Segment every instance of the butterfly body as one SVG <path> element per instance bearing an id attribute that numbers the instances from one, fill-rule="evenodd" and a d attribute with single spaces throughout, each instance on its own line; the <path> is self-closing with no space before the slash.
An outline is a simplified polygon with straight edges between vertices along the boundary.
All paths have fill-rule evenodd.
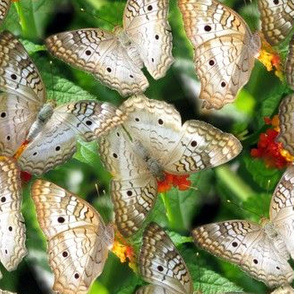
<path id="1" fill-rule="evenodd" d="M 238 265 L 246 272 L 255 278 L 262 281 L 270 287 L 275 287 L 291 283 L 294 277 L 294 272 L 288 262 L 290 255 L 293 259 L 294 247 L 294 214 L 293 210 L 294 202 L 294 167 L 290 166 L 283 175 L 273 194 L 270 206 L 270 219 L 262 222 L 262 225 L 244 220 L 234 220 L 210 224 L 199 227 L 193 230 L 192 234 L 196 244 L 213 254 Z"/>
<path id="2" fill-rule="evenodd" d="M 130 236 L 138 230 L 149 211 L 153 208 L 157 195 L 157 180 L 162 180 L 165 172 L 176 175 L 185 175 L 226 162 L 237 155 L 242 148 L 239 142 L 234 136 L 225 133 L 204 122 L 194 120 L 186 121 L 182 126 L 181 117 L 174 107 L 164 102 L 148 99 L 143 94 L 127 99 L 119 109 L 127 115 L 123 127 L 118 127 L 106 136 L 102 136 L 99 140 L 99 150 L 103 163 L 113 176 L 111 184 L 111 194 L 115 209 L 116 223 L 119 230 L 124 236 Z"/>
<path id="3" fill-rule="evenodd" d="M 208 109 L 212 108 L 219 109 L 228 103 L 233 102 L 240 88 L 248 81 L 261 45 L 260 39 L 257 33 L 253 35 L 245 22 L 238 14 L 228 7 L 214 0 L 180 0 L 179 5 L 183 18 L 186 33 L 194 48 L 194 61 L 197 74 L 201 82 L 201 88 L 200 99 L 204 99 L 203 106 Z"/>

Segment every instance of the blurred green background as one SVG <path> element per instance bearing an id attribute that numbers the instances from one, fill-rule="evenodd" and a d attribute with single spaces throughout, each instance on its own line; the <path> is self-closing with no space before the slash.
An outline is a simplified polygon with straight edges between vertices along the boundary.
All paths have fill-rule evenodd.
<path id="1" fill-rule="evenodd" d="M 250 155 L 250 150 L 257 143 L 260 133 L 265 131 L 264 117 L 276 114 L 279 102 L 289 91 L 272 72 L 267 72 L 261 63 L 257 62 L 248 84 L 241 90 L 235 103 L 225 106 L 221 111 L 204 111 L 200 109 L 201 102 L 197 98 L 200 88 L 194 69 L 192 48 L 185 36 L 181 16 L 175 0 L 170 0 L 170 23 L 172 27 L 174 45 L 173 54 L 176 60 L 165 77 L 157 82 L 145 71 L 150 84 L 145 96 L 173 103 L 182 116 L 183 121 L 190 119 L 200 119 L 211 123 L 224 131 L 231 132 L 241 140 L 244 148 L 243 152 L 234 160 L 228 164 L 211 170 L 200 172 L 191 176 L 192 186 L 188 191 L 180 192 L 174 188 L 168 194 L 177 221 L 173 224 L 168 224 L 162 200 L 159 196 L 154 210 L 147 220 L 155 220 L 168 230 L 187 263 L 193 277 L 195 290 L 200 290 L 204 293 L 214 293 L 243 290 L 255 293 L 270 293 L 263 284 L 250 278 L 235 266 L 220 260 L 196 248 L 190 240 L 180 236 L 189 236 L 190 229 L 198 225 L 227 219 L 250 219 L 258 222 L 260 216 L 268 216 L 269 203 L 273 190 L 283 171 L 275 169 L 267 169 L 262 161 L 253 159 Z M 1 29 L 7 29 L 19 37 L 31 55 L 41 74 L 47 89 L 48 99 L 55 99 L 59 105 L 72 100 L 93 99 L 112 102 L 118 106 L 124 99 L 116 92 L 102 85 L 90 75 L 75 69 L 51 57 L 42 45 L 45 38 L 51 34 L 67 30 L 90 27 L 98 27 L 111 30 L 117 25 L 121 25 L 125 1 L 89 0 L 21 0 L 12 6 Z M 113 218 L 112 206 L 109 196 L 109 185 L 110 175 L 103 169 L 97 151 L 96 143 L 86 143 L 80 142 L 77 154 L 71 160 L 49 172 L 43 177 L 81 196 L 94 205 L 107 223 Z M 9 273 L 1 266 L 3 277 L 0 283 L 0 288 L 23 294 L 51 293 L 53 278 L 47 261 L 46 242 L 37 223 L 34 208 L 29 191 L 33 180 L 24 184 L 23 203 L 23 211 L 27 228 L 27 245 L 29 252 L 16 271 Z M 134 293 L 135 289 L 144 283 L 126 264 L 121 264 L 115 255 L 110 253 L 104 272 L 94 283 L 90 293 L 116 293 L 123 294 Z M 253 31 L 259 28 L 259 18 L 256 1 L 248 3 L 238 0 L 224 1 L 244 17 Z M 136 249 L 140 247 L 141 233 L 133 240 Z M 285 45 L 278 49 L 284 57 L 287 50 Z"/>

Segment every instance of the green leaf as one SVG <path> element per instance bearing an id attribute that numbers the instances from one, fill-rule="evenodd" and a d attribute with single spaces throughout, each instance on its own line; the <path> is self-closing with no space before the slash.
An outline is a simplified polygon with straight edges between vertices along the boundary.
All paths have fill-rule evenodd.
<path id="1" fill-rule="evenodd" d="M 253 158 L 248 155 L 247 155 L 243 157 L 243 159 L 246 167 L 248 171 L 252 176 L 253 180 L 262 188 L 266 190 L 270 190 L 274 188 L 281 177 L 282 173 L 283 172 L 279 170 L 274 168 L 267 168 L 263 160 Z"/>

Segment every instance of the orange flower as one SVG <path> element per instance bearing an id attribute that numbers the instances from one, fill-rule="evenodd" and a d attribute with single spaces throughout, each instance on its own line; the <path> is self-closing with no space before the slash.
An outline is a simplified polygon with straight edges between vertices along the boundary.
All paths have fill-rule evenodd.
<path id="1" fill-rule="evenodd" d="M 136 259 L 136 255 L 133 247 L 129 244 L 126 241 L 121 234 L 117 231 L 116 230 L 114 243 L 112 248 L 111 251 L 120 259 L 121 263 L 127 262 L 128 261 L 129 263 L 129 267 L 134 270 L 132 271 L 137 271 Z"/>
<path id="2" fill-rule="evenodd" d="M 177 175 L 173 175 L 165 172 L 165 177 L 163 181 L 158 181 L 158 193 L 163 193 L 168 191 L 173 187 L 175 187 L 182 191 L 185 190 L 189 189 L 189 188 L 191 185 L 191 181 L 187 179 L 190 176 L 188 175 L 183 175 L 181 176 Z"/>
<path id="3" fill-rule="evenodd" d="M 266 133 L 261 133 L 258 141 L 257 148 L 253 148 L 251 151 L 251 156 L 256 158 L 260 158 L 264 159 L 266 166 L 269 167 L 281 169 L 284 168 L 293 162 L 294 158 L 285 150 L 284 150 L 281 142 L 276 142 L 276 138 L 279 133 L 279 127 L 278 116 L 276 116 L 272 119 L 267 117 L 264 119 L 266 124 L 273 126 L 274 128 L 270 128 L 266 130 Z"/>
<path id="4" fill-rule="evenodd" d="M 282 82 L 283 80 L 283 72 L 281 63 L 281 59 L 278 53 L 272 48 L 270 44 L 266 42 L 266 41 L 262 36 L 261 41 L 262 39 L 262 45 L 259 56 L 258 58 L 261 63 L 266 67 L 267 71 L 272 71 L 274 67 L 275 69 L 275 74 Z"/>

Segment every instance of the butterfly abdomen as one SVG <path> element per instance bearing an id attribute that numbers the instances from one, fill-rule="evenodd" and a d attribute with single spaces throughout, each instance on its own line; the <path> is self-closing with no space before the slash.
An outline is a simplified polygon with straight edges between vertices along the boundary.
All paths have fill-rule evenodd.
<path id="1" fill-rule="evenodd" d="M 41 109 L 39 112 L 37 116 L 37 119 L 33 124 L 30 129 L 26 139 L 28 142 L 35 138 L 42 129 L 44 126 L 46 124 L 53 114 L 53 105 L 50 103 L 46 103 Z"/>

